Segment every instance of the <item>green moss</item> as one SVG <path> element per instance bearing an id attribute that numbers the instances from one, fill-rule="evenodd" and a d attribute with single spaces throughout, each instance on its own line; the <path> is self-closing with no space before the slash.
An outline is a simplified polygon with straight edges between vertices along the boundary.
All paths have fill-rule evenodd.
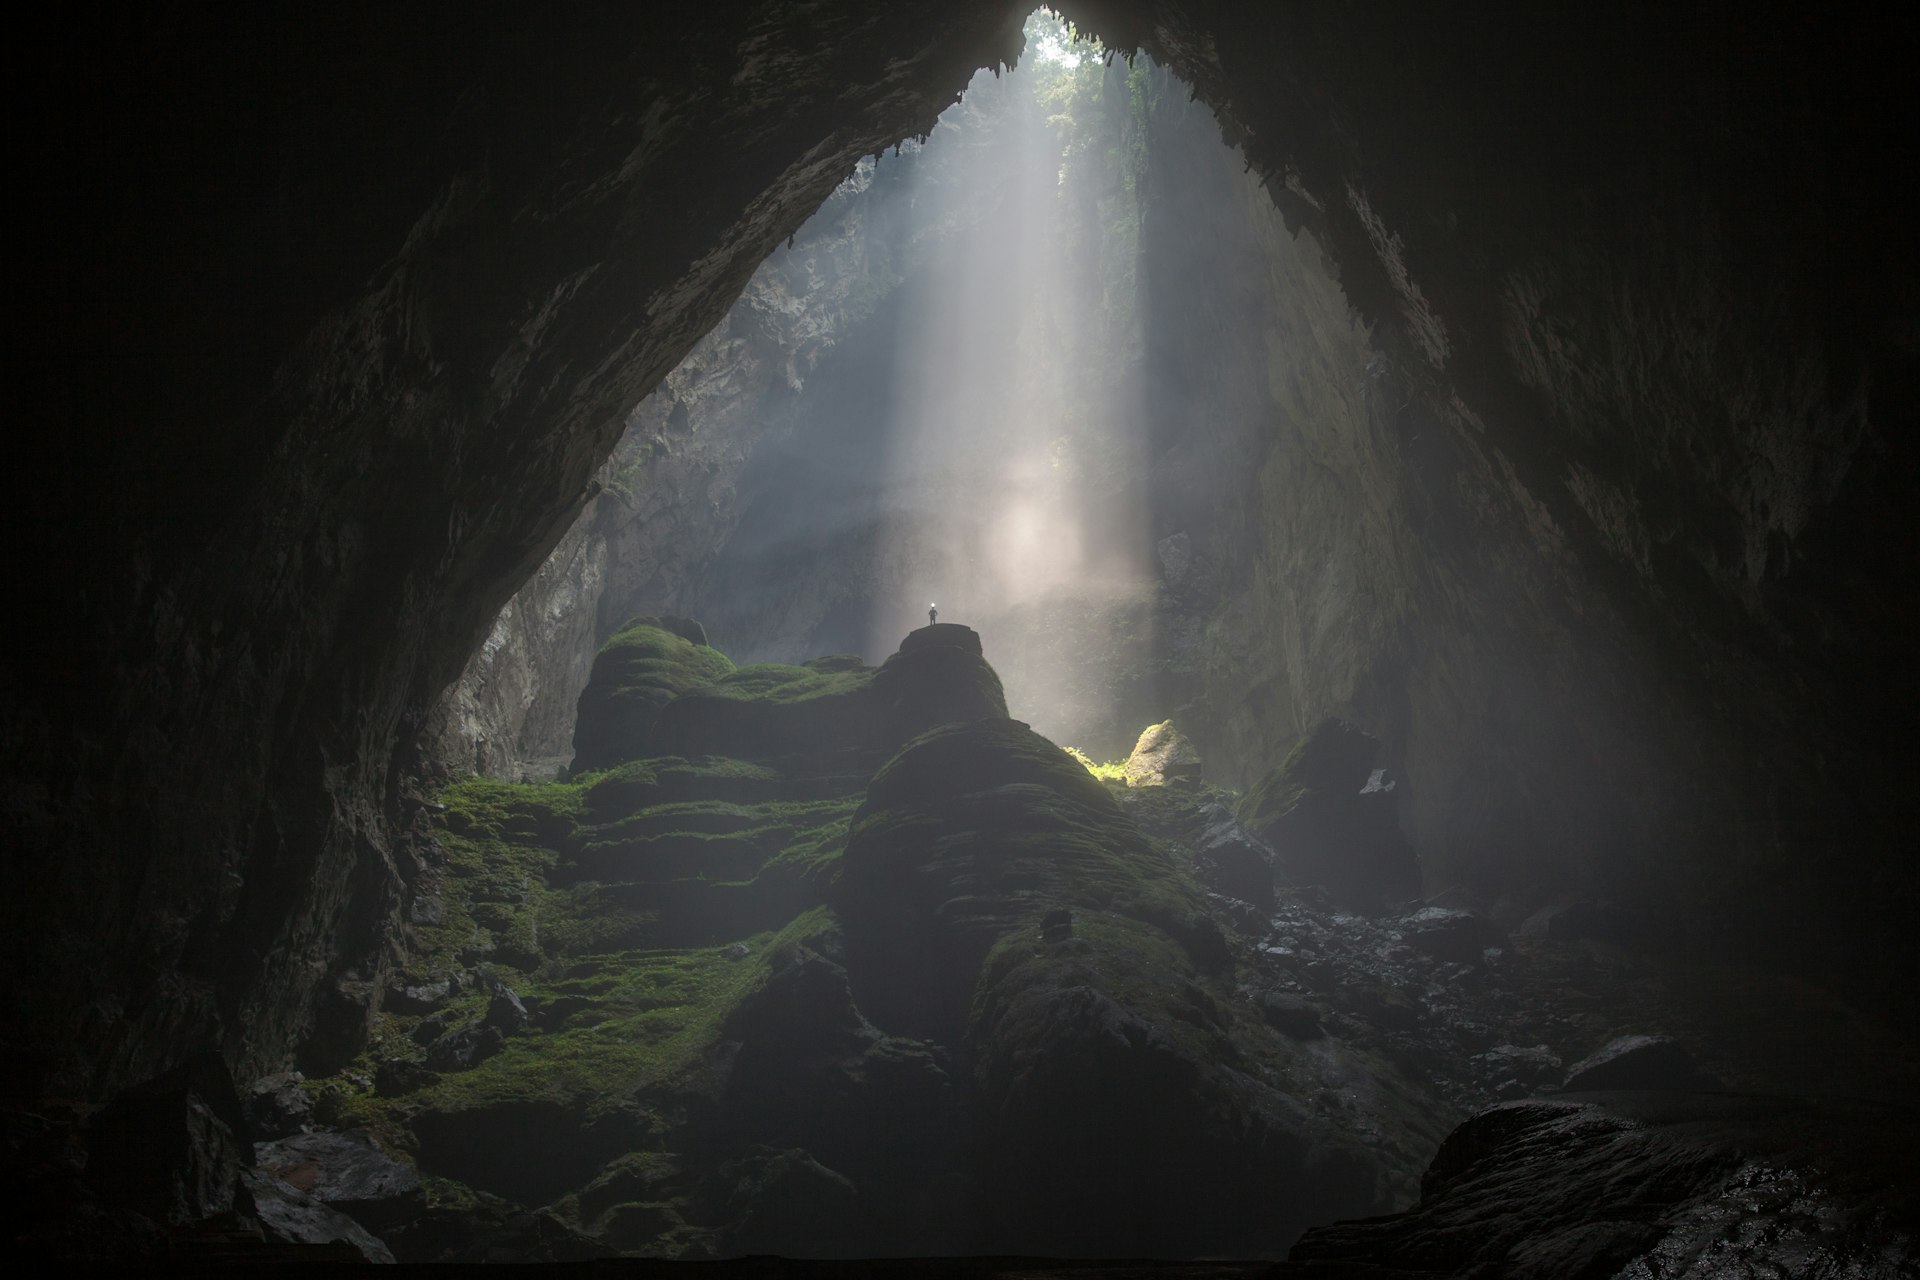
<path id="1" fill-rule="evenodd" d="M 1125 760 L 1096 763 L 1084 752 L 1072 746 L 1066 746 L 1061 749 L 1089 772 L 1094 777 L 1104 782 L 1124 782 L 1126 762 Z"/>
<path id="2" fill-rule="evenodd" d="M 777 704 L 787 704 L 825 697 L 845 696 L 863 690 L 871 680 L 873 672 L 865 667 L 802 665 L 766 663 L 739 668 L 713 683 L 706 692 L 713 696 L 761 700 Z"/>
<path id="3" fill-rule="evenodd" d="M 696 624 L 676 619 L 642 618 L 631 622 L 606 642 L 598 653 L 587 685 L 580 697 L 574 739 L 577 770 L 598 769 L 649 754 L 650 734 L 661 709 L 675 698 L 732 673 L 734 665 L 718 651 L 679 632 L 705 636 Z"/>

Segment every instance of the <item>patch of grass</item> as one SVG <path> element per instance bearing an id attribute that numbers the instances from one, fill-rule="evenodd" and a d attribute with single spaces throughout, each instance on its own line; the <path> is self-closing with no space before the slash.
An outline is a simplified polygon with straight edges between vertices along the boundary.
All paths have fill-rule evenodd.
<path id="1" fill-rule="evenodd" d="M 1096 763 L 1084 752 L 1073 746 L 1065 746 L 1060 748 L 1083 767 L 1094 777 L 1104 782 L 1124 783 L 1126 761 L 1122 760 Z"/>

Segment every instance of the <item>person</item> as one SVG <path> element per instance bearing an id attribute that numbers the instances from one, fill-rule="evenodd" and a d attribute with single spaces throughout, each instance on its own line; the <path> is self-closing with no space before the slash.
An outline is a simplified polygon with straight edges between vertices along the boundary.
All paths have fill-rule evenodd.
<path id="1" fill-rule="evenodd" d="M 930 603 L 928 614 L 930 626 L 937 624 L 937 605 Z"/>

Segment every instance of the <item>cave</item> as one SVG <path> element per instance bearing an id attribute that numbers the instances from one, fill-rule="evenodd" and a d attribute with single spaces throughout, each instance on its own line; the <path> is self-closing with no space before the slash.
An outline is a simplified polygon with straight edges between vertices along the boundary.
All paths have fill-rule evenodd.
<path id="1" fill-rule="evenodd" d="M 929 1274 L 1095 1273 L 1124 1256 L 1145 1275 L 1904 1275 L 1920 1264 L 1915 1021 L 1913 526 L 1916 265 L 1897 192 L 1912 185 L 1912 20 L 1840 7 L 1283 6 L 1244 0 L 800 3 L 96 10 L 43 21 L 8 88 L 17 181 L 10 633 L 4 661 L 9 1219 L 17 1257 L 151 1269 L 365 1261 L 657 1265 L 777 1254 L 753 1274 L 859 1274 L 859 1259 L 918 1257 Z"/>

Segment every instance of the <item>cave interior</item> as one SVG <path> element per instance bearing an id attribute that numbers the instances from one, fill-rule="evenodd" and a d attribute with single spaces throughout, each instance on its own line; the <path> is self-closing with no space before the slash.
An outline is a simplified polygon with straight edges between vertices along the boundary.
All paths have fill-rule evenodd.
<path id="1" fill-rule="evenodd" d="M 10 982 L 4 1026 L 10 1234 L 17 1257 L 138 1269 L 384 1262 L 762 1266 L 752 1274 L 864 1274 L 859 1259 L 916 1258 L 927 1274 L 1161 1273 L 1191 1275 L 1907 1275 L 1920 1268 L 1914 622 L 1918 267 L 1898 192 L 1914 185 L 1913 22 L 1861 6 L 1278 5 L 1246 0 L 495 6 L 345 2 L 322 9 L 103 6 L 36 26 L 8 87 L 17 184 L 9 517 L 13 616 L 0 666 Z"/>

